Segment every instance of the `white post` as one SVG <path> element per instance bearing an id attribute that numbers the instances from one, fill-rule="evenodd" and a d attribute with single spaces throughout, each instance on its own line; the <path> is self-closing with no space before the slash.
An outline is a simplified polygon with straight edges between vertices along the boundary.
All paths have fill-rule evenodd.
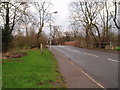
<path id="1" fill-rule="evenodd" d="M 110 41 L 110 49 L 112 49 L 112 43 Z"/>
<path id="2" fill-rule="evenodd" d="M 51 50 L 51 36 L 50 39 L 49 44 L 50 52 Z"/>
<path id="3" fill-rule="evenodd" d="M 50 21 L 50 52 L 51 50 L 51 19 Z M 51 13 L 50 15 L 50 20 L 51 18 Z"/>
<path id="4" fill-rule="evenodd" d="M 43 47 L 42 43 L 40 46 L 41 52 L 42 52 Z"/>

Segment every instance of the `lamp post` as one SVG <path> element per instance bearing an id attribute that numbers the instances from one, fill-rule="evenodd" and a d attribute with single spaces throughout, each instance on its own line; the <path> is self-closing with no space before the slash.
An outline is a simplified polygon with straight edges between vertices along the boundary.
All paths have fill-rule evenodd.
<path id="1" fill-rule="evenodd" d="M 50 47 L 49 45 L 50 49 L 51 52 L 51 43 L 52 45 L 51 38 L 51 28 L 52 30 L 51 24 L 51 20 L 52 16 L 51 18 L 52 14 L 54 14 L 58 13 L 56 10 L 54 13 L 53 11 L 50 15 Z"/>

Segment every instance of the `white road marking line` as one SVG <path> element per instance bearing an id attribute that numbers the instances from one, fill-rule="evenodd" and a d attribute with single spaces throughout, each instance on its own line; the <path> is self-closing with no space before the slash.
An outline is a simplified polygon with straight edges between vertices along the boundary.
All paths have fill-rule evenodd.
<path id="1" fill-rule="evenodd" d="M 119 62 L 119 61 L 109 58 L 107 60 L 115 62 Z"/>
<path id="2" fill-rule="evenodd" d="M 58 45 L 58 47 L 64 47 L 66 46 Z"/>
<path id="3" fill-rule="evenodd" d="M 68 48 L 64 48 L 70 51 L 74 51 Z"/>
<path id="4" fill-rule="evenodd" d="M 75 52 L 79 52 L 81 51 L 77 51 Z"/>
<path id="5" fill-rule="evenodd" d="M 92 54 L 86 53 L 82 53 L 90 56 L 98 57 L 99 57 L 99 56 Z"/>
<path id="6" fill-rule="evenodd" d="M 80 53 L 80 51 L 74 50 L 68 48 L 64 48 L 66 49 L 73 52 L 77 52 Z"/>
<path id="7" fill-rule="evenodd" d="M 76 68 L 77 69 L 85 75 L 91 80 L 95 83 L 100 87 L 104 89 L 105 90 L 106 90 L 104 86 L 99 83 L 95 80 L 82 70 L 75 65 L 72 61 L 67 60 L 70 64 L 74 65 Z"/>
<path id="8" fill-rule="evenodd" d="M 64 48 L 70 51 L 73 51 L 67 48 Z"/>
<path id="9" fill-rule="evenodd" d="M 92 78 L 86 73 L 79 68 L 79 72 L 80 71 L 84 74 L 95 83 L 102 88 L 103 88 L 105 87 Z"/>
<path id="10" fill-rule="evenodd" d="M 72 51 L 77 52 L 78 52 L 80 51 L 74 50 Z"/>

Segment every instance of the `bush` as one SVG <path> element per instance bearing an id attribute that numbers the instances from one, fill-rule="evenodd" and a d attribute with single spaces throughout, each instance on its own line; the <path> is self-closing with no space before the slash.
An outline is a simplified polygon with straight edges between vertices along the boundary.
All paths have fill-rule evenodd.
<path id="1" fill-rule="evenodd" d="M 120 46 L 116 47 L 115 46 L 115 50 L 120 50 Z"/>

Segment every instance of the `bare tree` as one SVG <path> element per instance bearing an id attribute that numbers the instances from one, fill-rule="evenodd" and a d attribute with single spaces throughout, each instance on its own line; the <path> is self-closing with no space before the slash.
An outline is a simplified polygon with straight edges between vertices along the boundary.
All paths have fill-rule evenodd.
<path id="1" fill-rule="evenodd" d="M 109 31 L 111 27 L 110 23 L 109 23 L 112 17 L 111 17 L 108 4 L 107 2 L 81 2 L 80 0 L 77 2 L 73 2 L 69 5 L 72 7 L 72 18 L 73 22 L 72 22 L 74 26 L 79 26 L 77 27 L 85 28 L 85 32 L 86 38 L 87 48 L 88 46 L 90 37 L 93 37 L 96 43 L 97 42 L 99 43 L 99 47 L 101 47 L 102 43 L 103 42 L 108 41 L 109 36 L 108 38 Z M 101 23 L 102 21 L 102 25 Z M 102 26 L 102 30 L 101 28 Z"/>
<path id="2" fill-rule="evenodd" d="M 48 2 L 44 0 L 42 1 L 42 0 L 36 3 L 34 3 L 34 5 L 37 11 L 39 16 L 39 20 L 38 25 L 39 27 L 38 34 L 37 38 L 39 43 L 38 47 L 40 48 L 40 44 L 41 42 L 39 38 L 41 37 L 41 34 L 46 23 L 50 20 L 50 16 L 49 12 L 50 2 Z"/>
<path id="3" fill-rule="evenodd" d="M 117 28 L 120 29 L 120 23 L 117 19 L 117 12 L 118 14 L 117 10 L 118 12 L 117 4 L 120 5 L 120 1 L 118 4 L 116 1 L 114 2 L 115 10 L 114 19 L 113 20 Z"/>
<path id="4" fill-rule="evenodd" d="M 13 1 L 10 1 L 6 2 L 0 2 L 0 10 L 1 8 L 0 13 L 0 17 L 2 22 L 0 22 L 2 27 L 2 38 L 3 42 L 2 40 L 3 44 L 3 51 L 7 51 L 9 43 L 12 39 L 12 31 L 13 31 L 15 26 L 19 20 L 20 20 L 23 15 L 23 11 L 19 8 L 24 4 L 23 2 L 19 3 L 17 3 Z"/>
<path id="5" fill-rule="evenodd" d="M 106 43 L 103 42 L 109 42 L 109 36 L 110 30 L 112 26 L 110 23 L 111 23 L 111 21 L 112 17 L 110 13 L 111 13 L 110 9 L 109 2 L 102 2 L 103 6 L 102 10 L 99 14 L 100 19 L 99 17 L 99 19 L 101 24 L 98 26 L 100 26 L 102 30 L 100 31 L 103 31 L 99 33 L 101 33 L 101 41 L 100 44 L 101 42 L 101 47 L 105 47 Z"/>
<path id="6" fill-rule="evenodd" d="M 23 6 L 23 18 L 21 20 L 22 22 L 20 23 L 23 23 L 26 31 L 26 35 L 28 36 L 28 27 L 30 22 L 33 21 L 30 19 L 34 17 L 31 17 L 31 15 L 27 10 L 29 7 L 29 5 L 26 1 Z"/>
<path id="7" fill-rule="evenodd" d="M 100 12 L 101 8 L 99 7 L 101 4 L 102 3 L 92 2 L 84 2 L 78 1 L 80 2 L 74 2 L 73 1 L 72 6 L 76 8 L 75 9 L 73 13 L 75 13 L 73 15 L 73 19 L 75 19 L 75 24 L 77 21 L 79 25 L 79 22 L 83 22 L 82 23 L 81 27 L 82 25 L 85 29 L 86 36 L 87 48 L 88 46 L 88 41 L 90 36 L 92 35 L 96 41 L 100 42 L 100 33 L 98 29 L 97 23 L 96 22 L 98 13 Z M 96 35 L 93 31 L 93 28 L 95 27 L 98 34 L 98 38 L 99 37 L 98 39 Z"/>
<path id="8" fill-rule="evenodd" d="M 51 32 L 52 40 L 53 44 L 60 44 L 62 42 L 61 39 L 63 36 L 63 32 L 62 34 L 61 27 L 59 26 L 53 26 L 53 28 Z"/>

